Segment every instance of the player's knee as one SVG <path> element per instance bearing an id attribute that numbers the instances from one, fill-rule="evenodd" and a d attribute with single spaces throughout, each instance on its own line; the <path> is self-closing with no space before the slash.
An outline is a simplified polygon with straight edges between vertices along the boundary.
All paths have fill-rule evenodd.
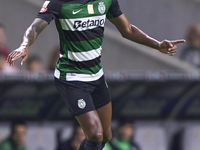
<path id="1" fill-rule="evenodd" d="M 101 132 L 95 132 L 91 133 L 88 137 L 88 139 L 91 141 L 97 142 L 101 142 L 103 139 L 103 133 Z"/>
<path id="2" fill-rule="evenodd" d="M 92 126 L 94 127 L 92 129 L 91 127 L 90 133 L 87 135 L 89 140 L 96 142 L 101 142 L 103 139 L 103 131 L 101 123 L 99 122 L 94 121 Z"/>
<path id="3" fill-rule="evenodd" d="M 95 142 L 101 142 L 103 139 L 103 132 L 102 127 L 97 125 L 98 126 L 94 126 L 96 127 L 90 130 L 90 134 L 88 135 L 88 139 Z"/>

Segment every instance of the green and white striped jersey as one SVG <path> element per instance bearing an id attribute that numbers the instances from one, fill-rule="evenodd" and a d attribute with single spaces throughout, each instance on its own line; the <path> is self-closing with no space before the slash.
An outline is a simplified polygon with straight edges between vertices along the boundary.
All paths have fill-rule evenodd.
<path id="1" fill-rule="evenodd" d="M 45 1 L 43 6 L 37 17 L 47 21 L 49 24 L 54 18 L 55 20 L 60 39 L 60 57 L 57 62 L 55 73 L 55 77 L 62 80 L 73 81 L 94 81 L 99 79 L 103 74 L 103 70 L 101 66 L 100 62 L 104 32 L 104 28 L 106 17 L 108 19 L 120 16 L 122 13 L 119 7 L 117 0 L 63 0 L 58 1 Z"/>

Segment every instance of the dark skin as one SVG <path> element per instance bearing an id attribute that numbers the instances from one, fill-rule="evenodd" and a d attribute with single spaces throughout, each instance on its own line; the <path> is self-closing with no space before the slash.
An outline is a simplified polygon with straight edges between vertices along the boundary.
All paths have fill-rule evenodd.
<path id="1" fill-rule="evenodd" d="M 110 103 L 105 106 L 95 111 L 91 111 L 79 116 L 76 116 L 76 118 L 80 124 L 84 131 L 87 139 L 92 141 L 97 142 L 103 141 L 104 143 L 109 141 L 110 140 L 112 136 L 111 129 L 111 122 L 112 110 L 111 103 Z M 175 55 L 177 48 L 176 44 L 183 43 L 186 41 L 184 40 L 177 40 L 173 41 L 165 40 L 161 42 L 158 41 L 150 37 L 146 34 L 136 27 L 130 24 L 130 23 L 127 19 L 123 13 L 122 15 L 116 18 L 110 19 L 110 20 L 117 28 L 123 37 L 134 42 L 148 46 L 152 48 L 156 49 L 165 54 L 171 55 L 171 56 Z M 10 66 L 14 66 L 14 62 L 22 56 L 21 65 L 25 62 L 28 57 L 29 52 L 29 48 L 34 42 L 37 38 L 40 33 L 45 29 L 48 24 L 47 22 L 41 19 L 37 18 L 36 18 L 29 28 L 28 28 L 23 37 L 22 42 L 20 47 L 9 54 L 7 61 L 8 62 Z"/>
<path id="2" fill-rule="evenodd" d="M 78 116 L 76 116 L 77 121 L 79 122 L 85 133 L 86 138 L 92 141 L 99 142 L 103 141 L 103 143 L 105 143 L 111 140 L 112 136 L 111 127 L 112 109 L 112 106 L 111 101 L 110 103 L 99 109 L 95 111 L 92 111 L 82 115 Z"/>

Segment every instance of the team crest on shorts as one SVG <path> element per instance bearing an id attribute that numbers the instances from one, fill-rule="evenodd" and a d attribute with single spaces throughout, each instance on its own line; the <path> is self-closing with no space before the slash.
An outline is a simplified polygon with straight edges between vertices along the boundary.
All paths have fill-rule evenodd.
<path id="1" fill-rule="evenodd" d="M 78 100 L 78 106 L 79 108 L 84 109 L 86 107 L 86 103 L 83 99 L 79 99 L 81 100 Z"/>
<path id="2" fill-rule="evenodd" d="M 106 6 L 105 6 L 104 2 L 100 2 L 98 6 L 98 9 L 101 14 L 104 14 L 106 10 Z"/>

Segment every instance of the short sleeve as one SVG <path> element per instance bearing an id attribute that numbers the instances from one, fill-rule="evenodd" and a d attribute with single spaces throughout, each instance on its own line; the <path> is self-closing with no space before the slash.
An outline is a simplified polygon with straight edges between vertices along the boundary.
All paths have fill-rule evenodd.
<path id="1" fill-rule="evenodd" d="M 110 19 L 118 17 L 122 14 L 122 12 L 119 5 L 118 0 L 112 0 L 112 3 L 109 9 L 107 14 L 107 18 Z"/>
<path id="2" fill-rule="evenodd" d="M 54 19 L 55 19 L 59 18 L 61 14 L 62 4 L 56 1 L 45 1 L 41 9 L 36 18 L 40 18 L 48 22 L 49 23 Z"/>

